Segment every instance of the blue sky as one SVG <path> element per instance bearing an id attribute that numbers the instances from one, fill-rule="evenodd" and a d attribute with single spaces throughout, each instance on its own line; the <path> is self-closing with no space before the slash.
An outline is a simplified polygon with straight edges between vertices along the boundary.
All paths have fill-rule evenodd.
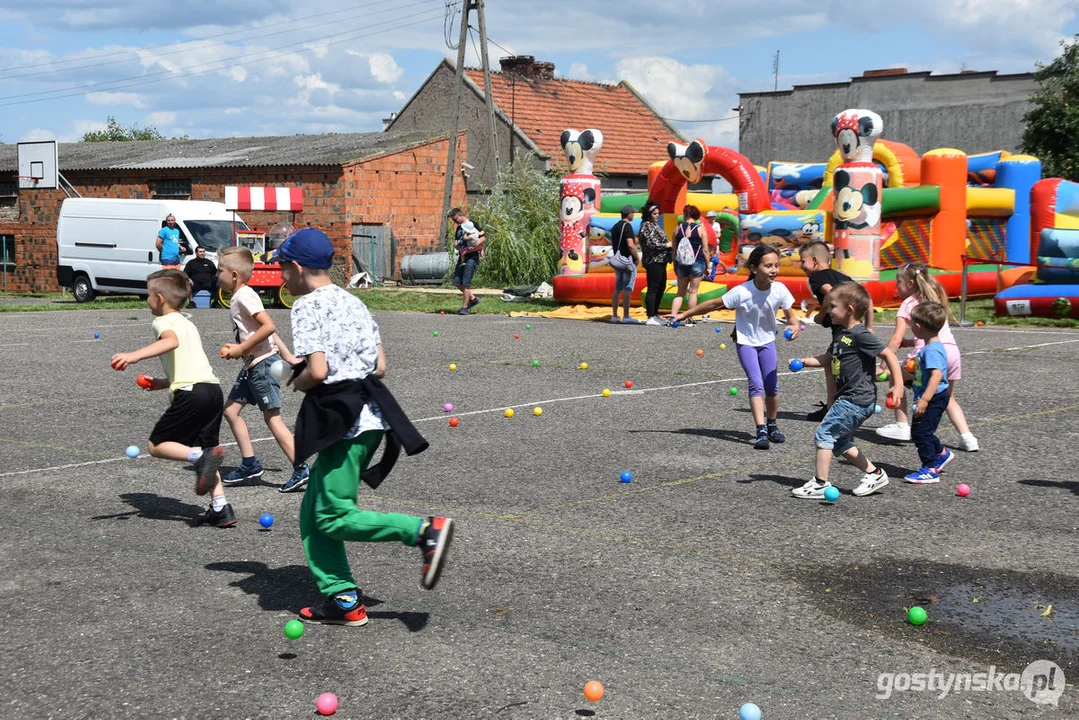
<path id="1" fill-rule="evenodd" d="M 456 57 L 445 41 L 458 38 L 459 0 L 326 0 L 304 4 L 283 0 L 38 0 L 27 2 L 0 1 L 0 141 L 76 140 L 112 115 L 126 125 L 154 126 L 168 136 L 212 137 L 381 130 L 381 119 L 400 108 L 443 57 Z M 506 54 L 527 54 L 555 63 L 558 75 L 605 82 L 627 80 L 689 137 L 703 136 L 709 143 L 737 147 L 736 93 L 773 89 L 773 56 L 780 51 L 779 87 L 845 80 L 867 69 L 897 67 L 948 74 L 962 69 L 1028 72 L 1059 54 L 1059 41 L 1079 33 L 1079 3 L 1069 0 L 862 0 L 857 3 L 826 0 L 683 0 L 675 4 L 638 0 L 598 2 L 487 0 L 487 18 L 492 64 Z M 470 43 L 467 63 L 479 65 L 475 46 Z"/>

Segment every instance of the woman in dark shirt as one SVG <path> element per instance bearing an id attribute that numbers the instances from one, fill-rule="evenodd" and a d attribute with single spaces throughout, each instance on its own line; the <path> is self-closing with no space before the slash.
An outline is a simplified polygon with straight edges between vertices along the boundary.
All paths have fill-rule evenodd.
<path id="1" fill-rule="evenodd" d="M 642 258 L 642 263 L 646 271 L 647 289 L 644 303 L 648 317 L 646 325 L 666 325 L 659 315 L 659 306 L 666 287 L 667 277 L 667 266 L 670 260 L 671 242 L 659 225 L 660 209 L 657 202 L 649 200 L 642 209 L 642 221 L 638 235 Z"/>

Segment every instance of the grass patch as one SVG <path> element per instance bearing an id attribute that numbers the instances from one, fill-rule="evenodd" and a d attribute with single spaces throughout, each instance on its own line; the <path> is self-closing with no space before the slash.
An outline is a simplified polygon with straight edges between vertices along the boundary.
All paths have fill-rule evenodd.
<path id="1" fill-rule="evenodd" d="M 401 311 L 427 313 L 438 313 L 443 311 L 447 314 L 455 313 L 461 308 L 461 296 L 456 293 L 432 293 L 415 290 L 401 290 L 370 288 L 350 291 L 358 297 L 373 311 Z M 483 296 L 480 303 L 471 309 L 472 314 L 503 315 L 513 312 L 544 312 L 556 309 L 562 305 L 551 299 L 509 303 L 501 301 L 497 296 Z"/>
<path id="2" fill-rule="evenodd" d="M 136 296 L 101 296 L 87 303 L 78 303 L 71 294 L 51 293 L 30 294 L 0 293 L 0 312 L 25 312 L 67 310 L 104 310 L 127 309 L 147 309 L 146 299 Z"/>
<path id="3" fill-rule="evenodd" d="M 981 321 L 986 325 L 1073 328 L 1079 328 L 1079 318 L 1057 318 L 997 316 L 994 312 L 994 303 L 993 298 L 976 298 L 967 300 L 965 317 L 968 322 L 975 323 Z M 876 313 L 874 317 L 875 322 L 891 323 L 895 321 L 897 308 L 890 308 Z M 959 300 L 951 300 L 950 309 L 957 319 L 951 323 L 957 326 L 959 317 L 960 305 Z"/>

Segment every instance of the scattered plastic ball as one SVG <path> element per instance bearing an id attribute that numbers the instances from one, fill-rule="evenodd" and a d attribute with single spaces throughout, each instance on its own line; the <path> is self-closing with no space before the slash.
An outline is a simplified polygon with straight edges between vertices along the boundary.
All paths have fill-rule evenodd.
<path id="1" fill-rule="evenodd" d="M 273 362 L 270 367 L 270 373 L 272 377 L 280 383 L 286 381 L 291 373 L 291 367 L 285 363 L 283 359 L 278 359 Z"/>
<path id="2" fill-rule="evenodd" d="M 762 716 L 761 710 L 755 703 L 744 703 L 739 710 L 739 720 L 761 720 Z"/>
<path id="3" fill-rule="evenodd" d="M 607 388 L 604 388 L 602 392 L 603 397 L 610 397 L 611 395 L 611 390 Z"/>
<path id="4" fill-rule="evenodd" d="M 882 372 L 877 375 L 877 380 L 881 382 L 885 382 L 889 379 L 889 375 L 888 372 Z"/>
<path id="5" fill-rule="evenodd" d="M 543 414 L 543 410 L 541 407 L 537 407 L 533 409 L 533 415 L 538 417 L 542 415 Z"/>
<path id="6" fill-rule="evenodd" d="M 272 514 L 268 513 L 262 513 L 259 518 L 259 522 L 260 526 L 266 529 L 271 528 L 274 522 L 274 518 Z"/>
<path id="7" fill-rule="evenodd" d="M 898 400 L 894 400 L 890 393 L 886 398 L 885 402 L 885 406 L 889 409 L 893 409 L 897 408 L 900 404 Z"/>
<path id="8" fill-rule="evenodd" d="M 806 326 L 805 324 L 801 324 L 799 325 L 800 331 L 804 332 L 806 330 Z"/>
<path id="9" fill-rule="evenodd" d="M 703 349 L 698 349 L 696 352 L 696 353 L 698 357 L 702 357 L 704 353 Z"/>
<path id="10" fill-rule="evenodd" d="M 293 640 L 299 639 L 304 634 L 304 623 L 296 619 L 291 619 L 284 625 L 284 634 L 288 639 Z"/>
<path id="11" fill-rule="evenodd" d="M 511 418 L 513 417 L 515 413 L 513 409 L 511 408 L 506 408 L 504 412 L 504 413 L 507 418 Z"/>
<path id="12" fill-rule="evenodd" d="M 459 419 L 456 417 L 451 417 L 449 420 L 449 426 L 452 427 L 457 427 L 459 424 Z"/>
<path id="13" fill-rule="evenodd" d="M 720 347 L 720 350 L 725 350 L 727 346 L 725 344 L 721 343 L 719 347 Z"/>
<path id="14" fill-rule="evenodd" d="M 588 366 L 587 362 L 583 362 L 579 364 L 579 369 L 583 370 L 587 370 Z"/>
<path id="15" fill-rule="evenodd" d="M 680 321 L 676 320 L 672 320 L 670 323 L 670 327 L 675 328 L 679 327 L 680 325 Z"/>
<path id="16" fill-rule="evenodd" d="M 96 332 L 95 332 L 93 336 L 94 339 L 100 339 L 100 334 Z"/>
<path id="17" fill-rule="evenodd" d="M 986 324 L 982 321 L 978 321 L 975 323 L 976 327 L 981 327 L 985 325 Z"/>
<path id="18" fill-rule="evenodd" d="M 917 626 L 923 625 L 927 620 L 927 614 L 924 608 L 917 606 L 913 606 L 908 611 L 908 619 L 911 624 Z"/>
<path id="19" fill-rule="evenodd" d="M 738 388 L 734 386 L 732 386 L 729 390 L 729 395 L 734 396 L 738 394 Z"/>
<path id="20" fill-rule="evenodd" d="M 451 371 L 455 371 L 457 370 L 457 366 L 455 363 L 451 363 L 449 366 L 449 370 Z"/>
<path id="21" fill-rule="evenodd" d="M 444 411 L 448 413 L 453 411 L 454 407 L 451 403 L 446 403 L 444 406 Z"/>
<path id="22" fill-rule="evenodd" d="M 957 495 L 961 497 L 967 497 L 970 493 L 970 489 L 969 485 L 965 484 L 959 484 L 956 489 Z"/>
<path id="23" fill-rule="evenodd" d="M 323 693 L 317 698 L 316 706 L 318 713 L 322 715 L 331 715 L 336 712 L 338 705 L 338 698 L 332 693 Z"/>
<path id="24" fill-rule="evenodd" d="M 623 483 L 628 483 L 632 481 L 632 473 L 629 471 L 623 471 L 620 476 L 620 481 Z"/>
<path id="25" fill-rule="evenodd" d="M 800 358 L 794 358 L 790 360 L 789 366 L 792 371 L 797 372 L 801 371 L 804 367 L 804 363 Z"/>
<path id="26" fill-rule="evenodd" d="M 879 415 L 882 411 L 882 407 L 878 404 L 876 404 L 874 408 L 874 413 Z"/>
<path id="27" fill-rule="evenodd" d="M 151 376 L 143 374 L 140 374 L 136 379 L 136 384 L 141 388 L 146 389 L 150 389 L 152 386 L 153 380 Z"/>
<path id="28" fill-rule="evenodd" d="M 720 333 L 722 330 L 722 328 L 720 327 L 716 327 L 715 330 L 716 333 Z"/>
<path id="29" fill-rule="evenodd" d="M 583 690 L 585 698 L 590 702 L 597 702 L 602 699 L 605 691 L 604 686 L 600 682 L 593 680 L 586 683 Z"/>
<path id="30" fill-rule="evenodd" d="M 526 324 L 525 327 L 526 331 L 527 330 L 532 328 L 531 324 Z"/>
<path id="31" fill-rule="evenodd" d="M 226 358 L 227 356 L 227 346 L 222 346 L 219 352 L 219 353 L 222 358 Z"/>
<path id="32" fill-rule="evenodd" d="M 784 338 L 789 341 L 793 339 L 794 333 L 792 328 L 787 328 L 784 332 Z"/>
<path id="33" fill-rule="evenodd" d="M 440 315 L 445 315 L 445 311 L 440 311 Z"/>
<path id="34" fill-rule="evenodd" d="M 432 333 L 433 337 L 438 337 L 438 331 L 433 331 Z"/>
<path id="35" fill-rule="evenodd" d="M 520 337 L 520 335 L 516 333 L 514 335 L 514 339 L 519 339 Z"/>
<path id="36" fill-rule="evenodd" d="M 139 447 L 135 445 L 132 445 L 127 447 L 125 451 L 125 455 L 129 458 L 134 459 L 138 457 L 140 453 Z"/>
<path id="37" fill-rule="evenodd" d="M 916 360 L 913 358 L 908 358 L 905 363 L 905 369 L 910 373 L 914 373 L 917 366 Z"/>
<path id="38" fill-rule="evenodd" d="M 632 388 L 634 383 L 630 380 L 626 380 L 624 384 L 625 388 Z"/>
<path id="39" fill-rule="evenodd" d="M 827 502 L 831 503 L 835 503 L 840 497 L 840 491 L 834 486 L 830 486 L 825 489 L 824 493 L 824 497 Z"/>
<path id="40" fill-rule="evenodd" d="M 538 359 L 534 359 L 532 362 L 532 366 L 534 367 L 538 367 L 540 364 L 539 360 Z"/>

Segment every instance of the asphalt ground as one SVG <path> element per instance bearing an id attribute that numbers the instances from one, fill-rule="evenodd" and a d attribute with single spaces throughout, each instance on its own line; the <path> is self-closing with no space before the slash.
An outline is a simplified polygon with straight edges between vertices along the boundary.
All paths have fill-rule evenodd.
<path id="1" fill-rule="evenodd" d="M 298 641 L 284 638 L 283 624 L 318 598 L 297 533 L 298 495 L 277 493 L 289 468 L 255 411 L 245 413 L 267 474 L 263 484 L 227 490 L 241 523 L 227 531 L 188 525 L 204 508 L 185 465 L 149 458 L 125 459 L 126 445 L 142 447 L 167 398 L 137 389 L 135 374 L 160 371 L 156 360 L 114 373 L 108 358 L 152 341 L 148 309 L 0 315 L 0 531 L 2 644 L 0 718 L 312 718 L 319 693 L 334 692 L 343 718 L 736 718 L 743 702 L 757 703 L 766 718 L 1063 718 L 1077 714 L 1079 666 L 1079 475 L 1074 464 L 1079 435 L 1078 332 L 1050 329 L 957 328 L 965 372 L 957 392 L 983 450 L 959 454 L 939 486 L 912 486 L 897 479 L 918 464 L 913 446 L 880 442 L 863 430 L 859 446 L 894 478 L 877 496 L 854 498 L 855 469 L 837 463 L 832 478 L 845 492 L 836 505 L 793 499 L 788 491 L 812 476 L 814 424 L 801 419 L 825 393 L 822 374 L 809 371 L 781 376 L 781 424 L 788 441 L 765 452 L 753 450 L 744 380 L 724 324 L 671 329 L 494 316 L 377 314 L 389 360 L 388 384 L 432 446 L 417 457 L 403 457 L 379 491 L 361 490 L 361 505 L 384 511 L 451 515 L 459 524 L 446 572 L 434 592 L 419 589 L 420 554 L 412 547 L 356 544 L 349 551 L 372 621 L 363 628 L 311 625 Z M 1070 681 L 1056 705 L 1036 704 L 1005 682 L 986 690 L 909 691 L 903 673 L 1020 673 L 1034 660 L 1054 661 Z M 224 310 L 190 311 L 226 392 L 238 368 L 213 352 L 230 334 Z M 827 331 L 811 326 L 799 340 L 779 343 L 780 360 L 823 350 Z M 600 703 L 586 702 L 581 687 L 594 678 L 607 687 Z M 930 621 L 919 628 L 906 623 L 906 607 L 924 605 Z M 292 422 L 300 397 L 286 392 L 284 414 Z M 262 531 L 256 519 L 265 511 L 277 518 L 271 531 Z M 460 426 L 449 428 L 443 404 L 453 402 Z M 283 336 L 289 338 L 287 313 L 271 310 Z M 955 496 L 958 482 L 973 488 L 968 499 Z M 941 435 L 946 443 L 957 437 L 945 420 Z M 226 468 L 239 461 L 231 443 Z"/>

